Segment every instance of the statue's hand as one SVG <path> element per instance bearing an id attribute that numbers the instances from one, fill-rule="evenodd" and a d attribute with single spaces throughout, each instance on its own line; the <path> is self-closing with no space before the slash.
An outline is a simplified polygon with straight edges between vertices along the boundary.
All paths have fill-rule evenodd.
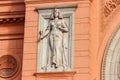
<path id="1" fill-rule="evenodd" d="M 40 38 L 42 41 L 44 38 L 44 36 L 41 35 Z"/>
<path id="2" fill-rule="evenodd" d="M 60 31 L 64 32 L 64 28 L 66 27 L 63 26 L 59 26 L 57 27 Z"/>
<path id="3" fill-rule="evenodd" d="M 40 40 L 44 39 L 43 38 L 43 31 L 41 31 L 39 32 L 40 36 Z"/>
<path id="4" fill-rule="evenodd" d="M 43 33 L 43 31 L 40 31 L 39 34 L 42 35 Z"/>

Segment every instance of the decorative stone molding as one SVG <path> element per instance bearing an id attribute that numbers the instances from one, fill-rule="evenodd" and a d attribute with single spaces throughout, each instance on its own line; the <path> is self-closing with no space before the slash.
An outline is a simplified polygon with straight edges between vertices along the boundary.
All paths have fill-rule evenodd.
<path id="1" fill-rule="evenodd" d="M 63 80 L 73 80 L 74 76 L 76 73 L 75 71 L 70 71 L 72 72 L 46 72 L 48 73 L 44 72 L 40 73 L 35 73 L 34 76 L 36 76 L 36 80 L 49 80 L 47 79 L 52 80 L 58 80 L 56 79 Z M 65 77 L 64 78 L 64 79 L 61 78 Z"/>
<path id="2" fill-rule="evenodd" d="M 73 71 L 74 72 L 70 71 L 72 72 L 47 72 L 35 73 L 34 76 L 42 77 L 40 76 L 45 77 L 51 77 L 55 76 L 60 77 L 62 76 L 63 78 L 63 74 L 65 76 L 72 76 L 77 72 Z"/>
<path id="3" fill-rule="evenodd" d="M 24 39 L 24 34 L 22 33 L 18 33 L 14 34 L 0 34 L 1 38 L 0 36 L 0 40 L 15 40 L 20 39 Z"/>
<path id="4" fill-rule="evenodd" d="M 104 0 L 100 1 L 101 3 L 101 5 L 100 5 L 102 9 L 100 16 L 102 13 L 101 20 L 102 20 L 101 25 L 101 31 L 103 31 L 107 29 L 109 24 L 110 21 L 111 23 L 111 20 L 116 16 L 114 15 L 118 14 L 120 9 L 119 10 L 120 6 L 119 7 L 120 3 L 120 0 L 107 0 L 105 2 Z M 103 6 L 103 4 L 104 4 L 104 5 Z"/>
<path id="5" fill-rule="evenodd" d="M 24 17 L 25 12 L 23 11 L 11 11 L 7 12 L 0 12 L 0 17 L 1 19 L 2 17 L 1 16 L 6 16 L 11 15 L 9 17 L 17 15 L 19 17 Z"/>
<path id="6" fill-rule="evenodd" d="M 104 16 L 107 17 L 116 9 L 116 7 L 120 5 L 120 0 L 110 0 L 106 2 L 104 8 Z"/>
<path id="7" fill-rule="evenodd" d="M 10 23 L 17 22 L 21 22 L 25 20 L 25 18 L 23 17 L 19 17 L 15 18 L 2 18 L 0 19 L 0 23 Z"/>
<path id="8" fill-rule="evenodd" d="M 120 74 L 120 53 L 119 55 L 120 51 L 120 25 L 115 33 L 114 31 L 114 34 L 113 34 L 111 39 L 107 46 L 103 60 L 102 69 L 102 80 L 119 80 Z"/>
<path id="9" fill-rule="evenodd" d="M 15 4 L 24 4 L 24 1 L 22 0 L 17 1 L 17 0 L 12 1 L 8 0 L 1 0 L 0 5 L 4 5 Z"/>
<path id="10" fill-rule="evenodd" d="M 36 4 L 41 3 L 53 3 L 53 1 L 51 0 L 25 0 L 25 4 L 35 4 L 38 3 Z M 62 0 L 64 1 L 58 0 L 54 0 L 54 4 L 56 2 L 78 2 L 76 1 L 80 2 L 78 1 L 85 2 L 90 2 L 91 1 L 92 2 L 94 0 Z"/>
<path id="11" fill-rule="evenodd" d="M 17 71 L 18 70 L 18 66 L 19 66 L 17 61 L 16 58 L 12 57 L 14 56 L 8 55 L 4 55 L 0 57 L 0 77 L 4 78 L 8 78 L 14 76 L 14 75 Z"/>
<path id="12" fill-rule="evenodd" d="M 21 59 L 22 61 L 22 55 L 17 52 L 18 51 L 12 51 L 10 50 L 6 52 L 2 51 L 4 52 L 0 54 L 0 64 L 3 66 L 0 66 L 0 71 L 1 69 L 0 74 L 0 80 L 12 80 L 17 79 L 15 78 L 21 75 L 22 64 Z M 1 74 L 1 71 L 4 71 L 4 73 L 2 72 Z"/>
<path id="13" fill-rule="evenodd" d="M 56 7 L 59 9 L 66 9 L 67 7 L 67 9 L 71 8 L 69 9 L 73 8 L 71 9 L 77 8 L 77 4 L 72 4 L 70 5 L 59 5 L 53 6 L 41 7 L 37 7 L 35 8 L 39 11 L 40 10 L 50 10 L 55 8 Z"/>

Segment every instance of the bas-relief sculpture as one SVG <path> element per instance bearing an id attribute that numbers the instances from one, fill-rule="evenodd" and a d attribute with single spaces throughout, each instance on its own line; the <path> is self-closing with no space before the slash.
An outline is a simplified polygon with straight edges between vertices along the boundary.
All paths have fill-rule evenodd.
<path id="1" fill-rule="evenodd" d="M 2 55 L 4 56 L 0 57 L 0 77 L 4 78 L 8 78 L 13 76 L 16 72 L 18 70 L 18 66 L 17 61 L 13 56 L 9 55 Z"/>
<path id="2" fill-rule="evenodd" d="M 62 15 L 62 14 L 59 9 L 55 8 L 52 13 L 50 17 L 50 20 L 47 27 L 45 31 L 42 31 L 42 29 L 39 33 L 40 37 L 40 41 L 44 40 L 46 37 L 48 41 L 47 45 L 48 43 L 47 48 L 47 54 L 45 58 L 46 58 L 46 64 L 41 66 L 41 69 L 46 72 L 53 71 L 68 71 L 70 70 L 70 66 L 68 64 L 68 58 L 69 58 L 67 54 L 68 54 L 68 38 L 69 30 L 67 25 Z"/>

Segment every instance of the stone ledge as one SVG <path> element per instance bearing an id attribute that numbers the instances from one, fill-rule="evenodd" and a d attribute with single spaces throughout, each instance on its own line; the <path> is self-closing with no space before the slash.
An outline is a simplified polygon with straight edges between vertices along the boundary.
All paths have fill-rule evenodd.
<path id="1" fill-rule="evenodd" d="M 8 23 L 11 22 L 9 23 L 17 22 L 21 22 L 25 20 L 25 18 L 23 17 L 17 17 L 15 18 L 0 18 L 0 23 Z"/>
<path id="2" fill-rule="evenodd" d="M 1 0 L 0 5 L 0 6 L 3 5 L 16 4 L 24 4 L 24 0 L 20 0 L 16 1 L 18 0 L 11 1 L 7 0 L 9 1 L 5 0 Z"/>
<path id="3" fill-rule="evenodd" d="M 76 71 L 67 71 L 65 72 L 40 72 L 34 73 L 34 76 L 39 77 L 45 77 L 43 78 L 48 77 L 73 77 L 76 73 Z"/>
<path id="4" fill-rule="evenodd" d="M 41 4 L 46 3 L 52 3 L 53 2 L 55 3 L 58 2 L 56 3 L 61 2 L 86 2 L 84 3 L 92 2 L 92 0 L 52 0 L 54 1 L 50 0 L 25 0 L 25 4 L 27 5 L 28 4 L 39 4 L 43 3 Z"/>
<path id="5" fill-rule="evenodd" d="M 14 34 L 0 34 L 1 38 L 0 36 L 0 40 L 13 40 L 20 39 L 24 39 L 24 34 L 22 33 L 18 33 Z"/>
<path id="6" fill-rule="evenodd" d="M 66 5 L 68 4 L 64 5 L 58 5 L 52 6 L 48 6 L 36 7 L 37 10 L 48 10 L 58 8 L 58 9 L 71 8 L 77 8 L 78 7 L 77 4 L 72 4 Z"/>

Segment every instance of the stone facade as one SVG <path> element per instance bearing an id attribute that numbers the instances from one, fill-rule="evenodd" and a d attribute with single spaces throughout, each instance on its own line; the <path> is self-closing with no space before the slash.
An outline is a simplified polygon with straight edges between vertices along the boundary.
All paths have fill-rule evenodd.
<path id="1" fill-rule="evenodd" d="M 119 70 L 119 56 L 118 57 L 117 56 L 119 52 L 113 52 L 115 53 L 112 60 L 111 58 L 111 54 L 110 50 L 115 50 L 119 51 L 118 47 L 113 44 L 120 40 L 119 39 L 119 35 L 120 15 L 120 7 L 119 5 L 120 1 L 118 0 L 1 0 L 0 3 L 0 61 L 0 80 L 111 80 L 119 80 L 120 73 L 118 72 L 113 73 L 112 72 L 112 68 L 114 71 Z M 72 59 L 73 57 L 72 64 L 73 67 L 71 71 L 46 72 L 38 72 L 37 68 L 38 66 L 38 34 L 39 18 L 39 14 L 40 14 L 37 9 L 41 8 L 60 6 L 64 6 L 67 5 L 76 5 L 76 7 L 74 11 L 73 31 L 73 45 L 72 43 L 73 50 Z M 12 58 L 16 60 L 12 62 L 12 59 L 8 57 L 3 57 L 7 55 L 12 56 Z M 109 59 L 111 59 L 111 62 L 118 66 L 118 67 L 111 65 L 110 64 Z M 9 76 L 11 69 L 13 74 Z M 116 61 L 114 61 L 114 57 L 117 57 Z M 18 68 L 14 68 L 15 65 Z M 112 76 L 109 75 L 112 73 L 112 75 Z M 113 67 L 110 69 L 108 68 Z M 67 8 L 66 11 L 67 13 Z"/>

